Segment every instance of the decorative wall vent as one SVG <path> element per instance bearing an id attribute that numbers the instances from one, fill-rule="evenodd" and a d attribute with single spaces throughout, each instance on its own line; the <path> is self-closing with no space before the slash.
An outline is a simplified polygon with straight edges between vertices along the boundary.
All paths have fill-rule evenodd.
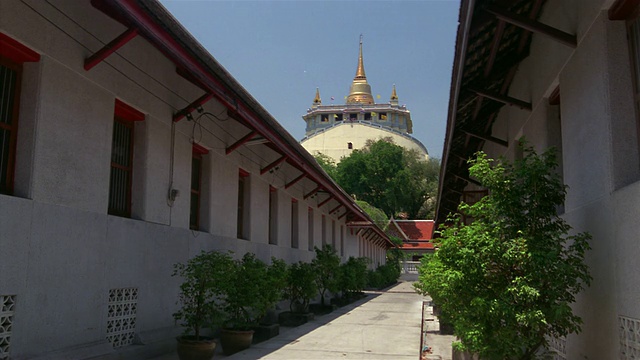
<path id="1" fill-rule="evenodd" d="M 12 329 L 13 315 L 15 306 L 16 296 L 14 295 L 0 295 L 0 360 L 9 360 L 10 344 Z"/>
<path id="2" fill-rule="evenodd" d="M 549 350 L 553 353 L 552 360 L 567 360 L 566 349 L 566 337 L 547 337 Z"/>
<path id="3" fill-rule="evenodd" d="M 136 318 L 138 292 L 138 288 L 121 288 L 109 290 L 108 310 L 107 321 L 107 340 L 111 343 L 114 348 L 118 348 L 132 344 L 135 336 Z"/>
<path id="4" fill-rule="evenodd" d="M 636 319 L 620 316 L 619 317 L 619 327 L 620 349 L 620 360 L 635 360 L 640 359 L 640 319 Z"/>

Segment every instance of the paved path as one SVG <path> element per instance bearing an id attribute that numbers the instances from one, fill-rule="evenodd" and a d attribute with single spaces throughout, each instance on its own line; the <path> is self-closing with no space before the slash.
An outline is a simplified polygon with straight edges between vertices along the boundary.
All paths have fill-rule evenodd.
<path id="1" fill-rule="evenodd" d="M 267 341 L 254 345 L 248 350 L 226 357 L 217 350 L 214 359 L 244 360 L 253 359 L 406 359 L 416 360 L 420 358 L 420 344 L 423 297 L 413 290 L 410 282 L 403 282 L 381 293 L 374 293 L 355 303 L 337 310 L 327 315 L 319 317 L 311 322 L 295 328 L 281 328 L 280 335 Z M 436 349 L 430 359 L 451 359 L 451 337 L 442 338 L 428 333 L 428 341 L 432 343 L 434 337 L 438 338 L 439 346 L 429 345 Z M 154 360 L 178 360 L 177 355 L 171 354 L 160 357 Z"/>

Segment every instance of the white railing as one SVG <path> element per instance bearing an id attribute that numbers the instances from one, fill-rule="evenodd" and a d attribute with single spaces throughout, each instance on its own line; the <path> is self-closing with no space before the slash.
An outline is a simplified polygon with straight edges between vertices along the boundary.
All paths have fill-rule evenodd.
<path id="1" fill-rule="evenodd" d="M 405 273 L 410 273 L 417 274 L 418 272 L 418 266 L 420 265 L 420 261 L 404 261 L 403 263 L 403 267 L 402 272 Z"/>

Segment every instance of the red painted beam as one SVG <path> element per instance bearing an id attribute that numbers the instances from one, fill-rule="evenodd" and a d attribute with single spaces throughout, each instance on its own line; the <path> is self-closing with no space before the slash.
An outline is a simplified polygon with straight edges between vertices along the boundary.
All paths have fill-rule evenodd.
<path id="1" fill-rule="evenodd" d="M 297 177 L 286 184 L 285 185 L 285 189 L 287 189 L 294 185 L 296 183 L 301 180 L 308 175 L 305 173 L 303 173 Z"/>
<path id="2" fill-rule="evenodd" d="M 227 156 L 229 154 L 257 135 L 257 132 L 253 131 L 251 132 L 240 139 L 233 144 L 226 148 L 226 152 Z"/>
<path id="3" fill-rule="evenodd" d="M 40 59 L 40 54 L 39 54 L 10 37 L 0 32 L 0 55 L 8 58 L 14 62 L 20 64 L 27 62 L 38 62 Z"/>
<path id="4" fill-rule="evenodd" d="M 307 194 L 303 196 L 304 201 L 305 200 L 310 197 L 317 193 L 321 188 L 321 187 L 319 184 L 316 188 Z"/>
<path id="5" fill-rule="evenodd" d="M 138 29 L 134 27 L 131 27 L 119 36 L 107 44 L 102 48 L 84 61 L 84 68 L 87 72 L 89 70 L 106 58 L 125 44 L 132 39 L 138 35 Z"/>
<path id="6" fill-rule="evenodd" d="M 320 208 L 331 200 L 333 199 L 333 195 L 330 194 L 328 198 L 324 200 L 320 203 L 318 204 L 318 208 Z"/>
<path id="7" fill-rule="evenodd" d="M 331 210 L 330 211 L 329 213 L 330 215 L 337 211 L 339 208 L 343 206 L 342 204 L 338 204 L 338 206 L 337 206 Z"/>
<path id="8" fill-rule="evenodd" d="M 262 175 L 269 171 L 283 162 L 288 158 L 285 156 L 280 157 L 280 158 L 268 165 L 264 168 L 260 170 L 260 174 Z"/>
<path id="9" fill-rule="evenodd" d="M 207 102 L 212 98 L 213 98 L 213 94 L 208 93 L 206 94 L 205 94 L 200 97 L 183 109 L 174 114 L 173 119 L 174 123 L 179 121 L 187 115 L 195 110 L 200 106 Z"/>
<path id="10" fill-rule="evenodd" d="M 344 213 L 338 217 L 339 220 L 346 216 L 349 212 L 350 211 L 345 211 L 345 213 Z"/>

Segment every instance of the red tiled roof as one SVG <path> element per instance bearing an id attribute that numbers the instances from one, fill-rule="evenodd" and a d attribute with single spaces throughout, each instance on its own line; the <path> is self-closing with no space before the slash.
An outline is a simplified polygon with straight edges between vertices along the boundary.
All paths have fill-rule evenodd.
<path id="1" fill-rule="evenodd" d="M 430 242 L 424 242 L 410 243 L 404 242 L 402 246 L 402 249 L 434 249 L 434 244 Z"/>
<path id="2" fill-rule="evenodd" d="M 395 221 L 407 237 L 409 241 L 430 240 L 432 236 L 434 228 L 434 220 L 395 220 Z"/>

